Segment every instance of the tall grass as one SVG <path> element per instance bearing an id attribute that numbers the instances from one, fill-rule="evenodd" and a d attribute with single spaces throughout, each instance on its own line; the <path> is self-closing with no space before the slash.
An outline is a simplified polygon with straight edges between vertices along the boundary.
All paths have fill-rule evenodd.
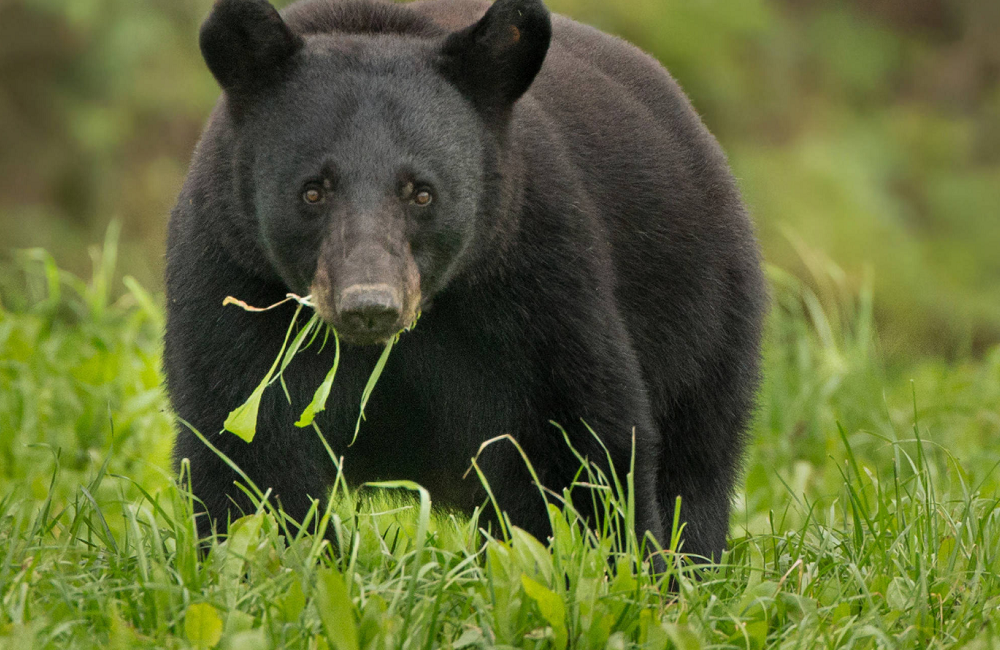
<path id="1" fill-rule="evenodd" d="M 166 470 L 172 423 L 158 373 L 161 312 L 136 284 L 112 301 L 113 239 L 95 257 L 95 274 L 87 282 L 65 274 L 41 251 L 27 253 L 5 275 L 0 314 L 0 647 L 405 648 L 409 649 L 511 647 L 564 648 L 999 648 L 1000 633 L 1000 497 L 995 466 L 1000 458 L 1000 352 L 954 364 L 920 359 L 905 367 L 887 368 L 880 360 L 870 292 L 845 290 L 835 266 L 817 262 L 816 281 L 809 287 L 772 268 L 775 302 L 765 363 L 767 376 L 746 475 L 735 513 L 731 547 L 718 564 L 694 569 L 666 539 L 667 575 L 653 575 L 637 540 L 611 525 L 592 531 L 555 495 L 550 495 L 554 537 L 540 541 L 511 526 L 495 539 L 480 532 L 477 520 L 431 509 L 430 496 L 414 484 L 398 483 L 349 490 L 339 480 L 328 508 L 314 508 L 305 530 L 326 530 L 326 537 L 301 531 L 268 504 L 234 524 L 228 539 L 212 539 L 203 555 L 196 539 L 191 496 Z M 632 508 L 628 476 L 606 476 L 586 467 L 580 477 L 602 507 L 627 519 Z"/>

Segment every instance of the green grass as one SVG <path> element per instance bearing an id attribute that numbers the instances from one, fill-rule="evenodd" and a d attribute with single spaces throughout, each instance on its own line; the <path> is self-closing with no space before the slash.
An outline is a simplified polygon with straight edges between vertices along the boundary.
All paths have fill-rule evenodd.
<path id="1" fill-rule="evenodd" d="M 114 245 L 94 252 L 95 273 L 89 282 L 67 275 L 42 252 L 26 253 L 0 275 L 0 648 L 132 647 L 305 648 L 473 648 L 510 646 L 540 648 L 1000 648 L 1000 349 L 979 359 L 948 363 L 926 358 L 889 368 L 880 360 L 870 292 L 844 289 L 835 266 L 817 263 L 818 293 L 772 268 L 775 309 L 770 323 L 764 387 L 744 484 L 735 509 L 730 553 L 695 576 L 680 554 L 668 553 L 671 569 L 666 578 L 651 577 L 632 538 L 619 544 L 613 531 L 588 532 L 569 509 L 552 509 L 555 536 L 550 545 L 512 529 L 509 540 L 483 538 L 475 521 L 430 510 L 427 495 L 408 484 L 349 492 L 339 483 L 329 512 L 315 512 L 311 523 L 335 532 L 336 554 L 316 537 L 296 532 L 269 507 L 239 521 L 228 541 L 214 540 L 204 561 L 199 557 L 188 494 L 174 483 L 167 464 L 173 424 L 158 372 L 163 313 L 135 283 L 113 288 Z M 591 476 L 606 507 L 631 512 L 627 477 Z"/>

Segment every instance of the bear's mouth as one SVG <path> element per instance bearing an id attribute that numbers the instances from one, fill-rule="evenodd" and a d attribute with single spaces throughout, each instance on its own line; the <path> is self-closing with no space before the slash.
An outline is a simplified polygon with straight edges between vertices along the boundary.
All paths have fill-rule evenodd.
<path id="1" fill-rule="evenodd" d="M 386 343 L 402 330 L 410 328 L 415 324 L 421 303 L 420 276 L 408 247 L 404 256 L 389 256 L 385 263 L 366 268 L 350 267 L 344 262 L 338 265 L 324 264 L 322 256 L 310 289 L 317 312 L 324 321 L 333 326 L 342 340 L 355 345 L 376 345 Z"/>
<path id="2" fill-rule="evenodd" d="M 353 285 L 344 290 L 333 300 L 320 284 L 315 282 L 312 286 L 312 295 L 316 310 L 324 321 L 334 327 L 340 339 L 354 345 L 377 345 L 386 343 L 401 331 L 411 328 L 416 323 L 420 303 L 419 286 L 415 295 L 398 291 L 386 284 L 368 285 Z"/>
<path id="3" fill-rule="evenodd" d="M 402 330 L 409 329 L 415 323 L 417 310 L 412 303 L 419 304 L 419 289 L 415 300 L 405 300 L 398 291 L 388 285 L 355 285 L 343 291 L 337 301 L 338 307 L 327 322 L 333 325 L 342 340 L 355 345 L 372 345 L 385 344 Z"/>

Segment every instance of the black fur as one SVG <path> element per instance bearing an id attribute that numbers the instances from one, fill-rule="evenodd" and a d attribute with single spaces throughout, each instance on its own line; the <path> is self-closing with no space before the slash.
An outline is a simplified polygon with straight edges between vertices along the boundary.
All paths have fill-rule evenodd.
<path id="1" fill-rule="evenodd" d="M 510 433 L 523 445 L 546 486 L 559 491 L 571 481 L 579 466 L 551 421 L 562 423 L 578 451 L 599 463 L 606 455 L 580 422 L 598 431 L 621 477 L 627 472 L 635 430 L 637 527 L 665 542 L 676 496 L 683 496 L 684 551 L 716 556 L 725 546 L 731 497 L 758 382 L 758 355 L 766 300 L 756 240 L 723 154 L 670 76 L 654 60 L 624 42 L 561 17 L 549 15 L 538 0 L 500 0 L 494 5 L 464 0 L 428 0 L 407 5 L 359 1 L 303 0 L 250 39 L 264 44 L 299 42 L 299 48 L 246 50 L 261 75 L 282 71 L 266 89 L 247 87 L 245 66 L 227 53 L 248 43 L 227 33 L 262 14 L 256 0 L 222 0 L 205 26 L 216 35 L 205 56 L 226 92 L 206 129 L 170 223 L 167 268 L 168 316 L 165 355 L 168 388 L 176 412 L 237 462 L 262 489 L 272 488 L 290 515 L 302 517 L 311 497 L 323 498 L 335 470 L 314 432 L 292 426 L 332 363 L 333 348 L 299 355 L 285 373 L 293 404 L 275 386 L 266 391 L 253 444 L 219 431 L 228 412 L 248 397 L 277 354 L 293 308 L 253 315 L 221 304 L 229 294 L 259 307 L 310 289 L 324 241 L 377 241 L 385 232 L 404 233 L 420 274 L 423 315 L 415 329 L 401 337 L 369 402 L 357 442 L 349 447 L 362 389 L 381 349 L 346 344 L 328 408 L 316 419 L 353 482 L 409 478 L 427 486 L 436 502 L 468 510 L 485 499 L 475 475 L 461 479 L 482 440 Z M 495 495 L 514 523 L 543 538 L 549 529 L 542 504 L 514 447 L 499 442 L 479 460 Z M 247 508 L 232 471 L 181 426 L 174 454 L 191 459 L 195 492 L 220 527 L 234 508 Z M 435 189 L 434 204 L 419 210 L 398 196 L 400 178 L 416 179 Z M 298 197 L 309 178 L 333 188 L 321 209 L 305 209 Z"/>

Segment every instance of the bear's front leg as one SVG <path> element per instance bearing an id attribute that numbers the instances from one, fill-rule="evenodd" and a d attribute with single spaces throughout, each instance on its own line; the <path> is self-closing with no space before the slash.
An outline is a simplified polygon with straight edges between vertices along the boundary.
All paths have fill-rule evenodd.
<path id="1" fill-rule="evenodd" d="M 559 505 L 565 488 L 571 488 L 572 507 L 594 528 L 600 527 L 607 515 L 616 516 L 600 506 L 602 495 L 574 482 L 589 483 L 586 473 L 580 474 L 580 462 L 573 450 L 604 475 L 613 491 L 616 478 L 623 492 L 614 496 L 623 503 L 628 497 L 628 475 L 632 473 L 634 492 L 635 535 L 647 555 L 670 543 L 664 526 L 656 479 L 660 453 L 655 433 L 651 434 L 648 425 L 627 426 L 628 416 L 620 415 L 612 419 L 591 412 L 590 418 L 551 417 L 559 426 L 546 422 L 529 431 L 522 430 L 514 436 L 530 462 L 531 468 L 514 445 L 509 440 L 498 440 L 481 453 L 476 463 L 482 470 L 497 505 L 513 525 L 523 529 L 543 542 L 553 533 L 544 503 Z M 497 515 L 491 503 L 486 508 L 482 521 L 493 525 L 493 534 L 498 536 Z M 617 523 L 618 531 L 624 531 L 624 522 Z M 635 438 L 634 465 L 633 469 L 633 434 Z M 542 487 L 534 481 L 532 468 Z M 648 532 L 656 543 L 645 539 Z M 568 435 L 569 445 L 563 435 L 563 430 Z"/>
<path id="2" fill-rule="evenodd" d="M 578 455 L 603 473 L 613 488 L 615 478 L 625 491 L 629 474 L 633 472 L 635 531 L 640 546 L 649 532 L 657 543 L 645 543 L 647 554 L 668 543 L 657 481 L 662 441 L 652 420 L 638 364 L 624 337 L 612 327 L 609 335 L 597 338 L 580 335 L 574 344 L 574 333 L 552 327 L 549 331 L 559 333 L 545 349 L 545 358 L 539 361 L 536 382 L 523 381 L 521 403 L 527 405 L 518 425 L 511 431 L 545 489 L 548 502 L 554 504 L 575 481 L 587 482 L 586 473 L 581 476 Z M 509 441 L 498 441 L 489 446 L 478 460 L 500 509 L 508 514 L 510 522 L 544 541 L 552 532 L 540 491 L 520 453 Z M 582 486 L 575 486 L 572 506 L 594 527 L 600 526 L 607 513 L 593 502 L 601 496 Z"/>

